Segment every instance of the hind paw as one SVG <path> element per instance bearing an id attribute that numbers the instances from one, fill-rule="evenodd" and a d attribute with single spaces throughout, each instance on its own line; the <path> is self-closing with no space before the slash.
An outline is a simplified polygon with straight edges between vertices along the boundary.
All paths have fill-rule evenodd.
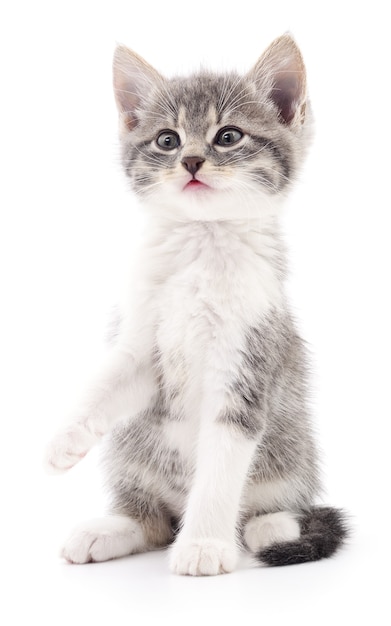
<path id="1" fill-rule="evenodd" d="M 143 550 L 145 544 L 143 532 L 140 525 L 136 520 L 123 516 L 113 516 L 89 521 L 76 527 L 62 548 L 61 556 L 71 563 L 82 564 L 92 562 L 101 562 L 128 555 Z"/>
<path id="2" fill-rule="evenodd" d="M 288 542 L 297 540 L 300 536 L 300 525 L 293 513 L 287 512 L 278 512 L 276 513 L 255 516 L 250 519 L 245 528 L 244 533 L 244 541 L 252 552 L 257 552 L 274 544 Z"/>

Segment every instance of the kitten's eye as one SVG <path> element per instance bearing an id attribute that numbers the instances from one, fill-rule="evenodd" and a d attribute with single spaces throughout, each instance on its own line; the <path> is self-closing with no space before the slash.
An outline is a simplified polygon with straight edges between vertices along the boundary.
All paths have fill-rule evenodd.
<path id="1" fill-rule="evenodd" d="M 161 148 L 168 150 L 172 150 L 180 146 L 180 139 L 177 133 L 173 131 L 166 130 L 161 132 L 158 136 L 156 140 L 157 145 Z"/>
<path id="2" fill-rule="evenodd" d="M 235 128 L 227 128 L 220 130 L 215 139 L 215 144 L 218 144 L 219 146 L 228 147 L 236 143 L 243 137 L 243 133 L 239 129 Z"/>

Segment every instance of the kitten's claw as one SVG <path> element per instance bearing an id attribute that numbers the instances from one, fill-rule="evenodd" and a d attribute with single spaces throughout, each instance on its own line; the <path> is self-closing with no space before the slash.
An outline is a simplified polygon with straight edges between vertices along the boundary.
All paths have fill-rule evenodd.
<path id="1" fill-rule="evenodd" d="M 70 469 L 84 457 L 97 441 L 98 437 L 93 435 L 84 425 L 79 424 L 75 424 L 59 432 L 53 439 L 47 447 L 44 460 L 45 468 L 48 473 L 61 473 Z"/>
<path id="2" fill-rule="evenodd" d="M 171 552 L 170 567 L 171 571 L 176 574 L 197 576 L 210 575 L 216 575 L 230 572 L 234 570 L 237 560 L 237 551 L 235 546 L 217 539 L 201 539 L 199 540 L 185 543 L 180 540 L 174 545 Z"/>

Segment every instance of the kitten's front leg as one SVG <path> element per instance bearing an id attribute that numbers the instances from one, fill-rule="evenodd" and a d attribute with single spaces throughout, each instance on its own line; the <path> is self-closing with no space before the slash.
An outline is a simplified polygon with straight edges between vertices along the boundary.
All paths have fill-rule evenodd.
<path id="1" fill-rule="evenodd" d="M 247 474 L 257 443 L 255 437 L 247 435 L 242 427 L 235 425 L 227 412 L 202 427 L 200 438 L 196 472 L 184 519 L 183 527 L 172 549 L 171 556 L 171 569 L 174 573 L 187 575 L 213 575 L 230 572 L 235 568 L 238 557 L 236 530 L 240 499 Z"/>
<path id="2" fill-rule="evenodd" d="M 46 451 L 45 462 L 48 472 L 61 472 L 69 469 L 84 457 L 87 453 L 104 434 L 110 430 L 116 421 L 122 417 L 129 417 L 136 414 L 147 406 L 154 391 L 155 384 L 151 365 L 147 363 L 141 364 L 136 362 L 132 355 L 119 349 L 115 348 L 80 405 L 73 413 L 67 424 L 51 441 Z"/>

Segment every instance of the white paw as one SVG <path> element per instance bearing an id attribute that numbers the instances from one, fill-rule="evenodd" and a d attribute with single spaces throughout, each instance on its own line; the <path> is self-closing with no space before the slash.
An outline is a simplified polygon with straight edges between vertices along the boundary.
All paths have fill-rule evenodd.
<path id="1" fill-rule="evenodd" d="M 136 520 L 123 516 L 113 516 L 89 521 L 76 527 L 69 537 L 61 551 L 61 556 L 71 563 L 83 564 L 84 563 L 105 561 L 142 551 L 145 546 L 144 536 L 141 526 Z"/>
<path id="2" fill-rule="evenodd" d="M 193 541 L 185 542 L 180 540 L 174 545 L 171 551 L 170 564 L 171 571 L 176 574 L 197 576 L 208 575 L 216 575 L 230 572 L 234 570 L 237 560 L 237 550 L 235 545 L 215 539 L 200 539 Z"/>
<path id="3" fill-rule="evenodd" d="M 244 538 L 245 542 L 252 552 L 256 552 L 273 544 L 287 542 L 297 540 L 300 536 L 300 527 L 299 523 L 293 514 L 288 512 L 278 512 L 276 513 L 262 515 L 251 518 L 247 524 L 244 531 Z"/>
<path id="4" fill-rule="evenodd" d="M 48 446 L 45 455 L 45 466 L 47 471 L 51 473 L 63 472 L 71 468 L 82 459 L 98 440 L 99 436 L 91 433 L 83 424 L 76 423 L 57 433 Z"/>

